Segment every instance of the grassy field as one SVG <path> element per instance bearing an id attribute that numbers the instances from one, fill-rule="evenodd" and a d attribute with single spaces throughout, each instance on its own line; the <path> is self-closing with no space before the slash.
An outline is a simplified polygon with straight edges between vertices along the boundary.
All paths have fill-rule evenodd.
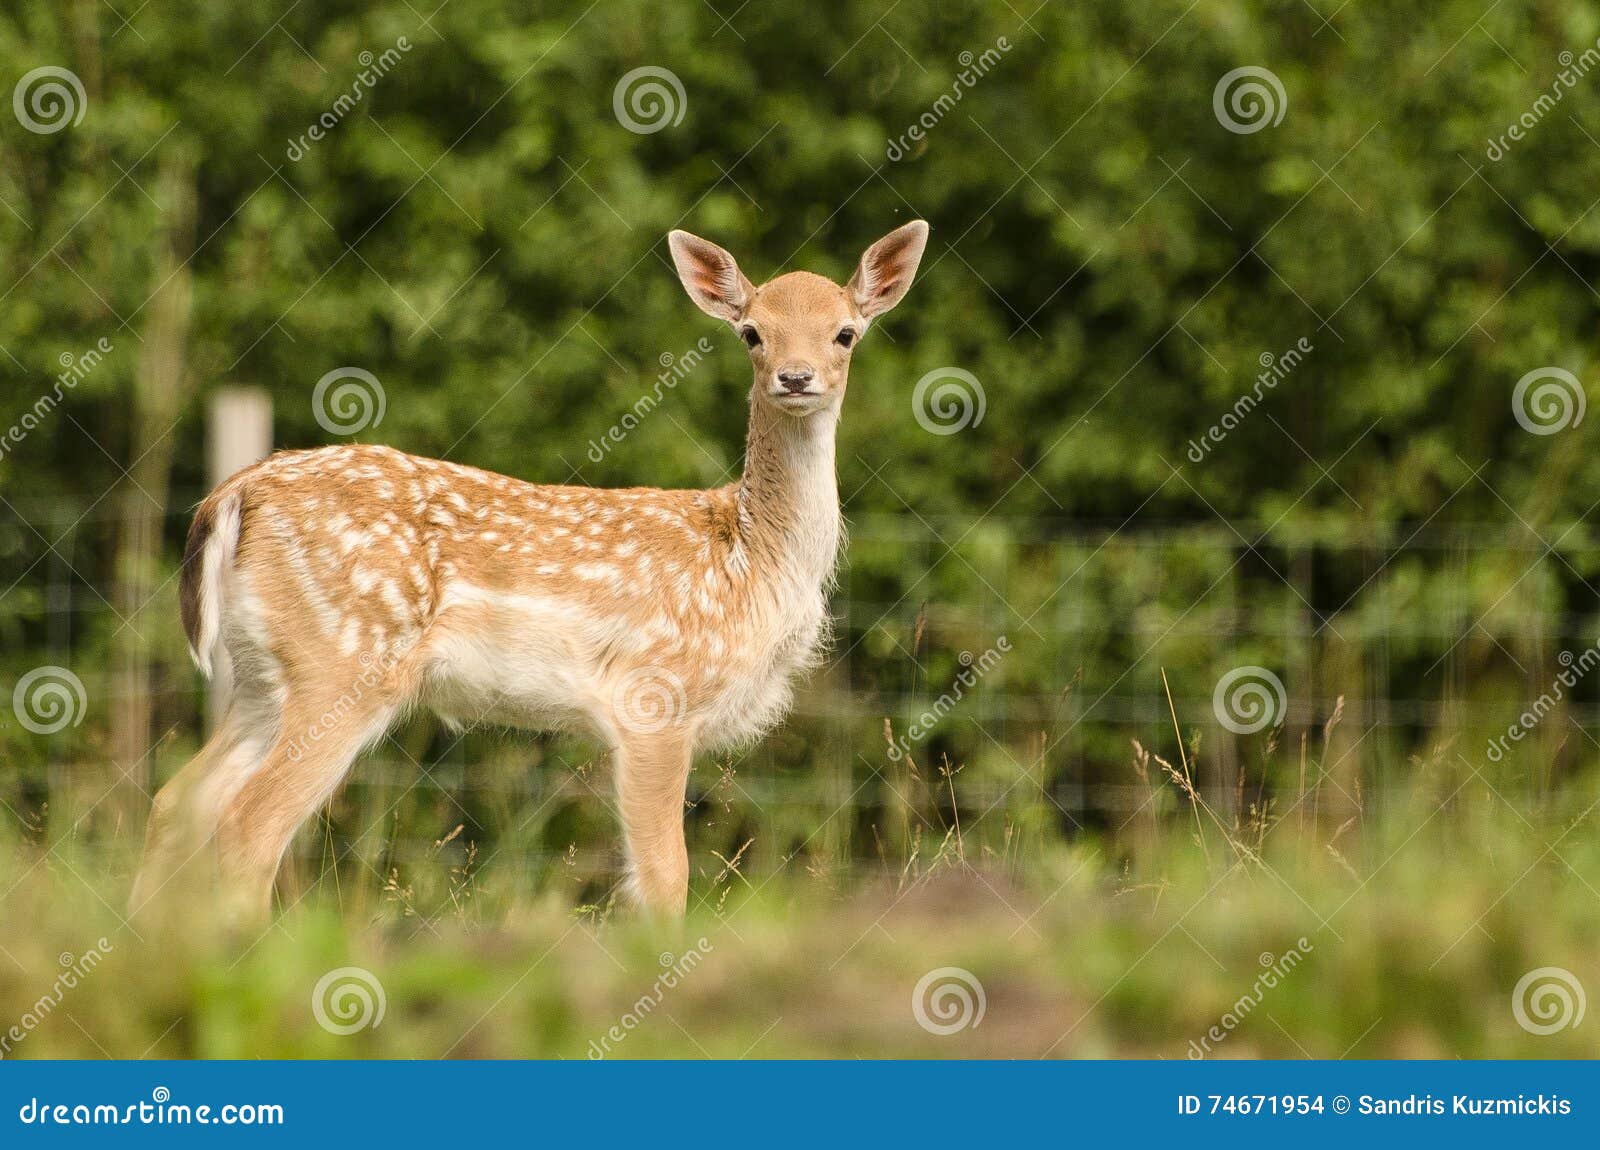
<path id="1" fill-rule="evenodd" d="M 1414 790 L 1366 798 L 1371 812 L 1325 834 L 1294 815 L 1231 826 L 1201 805 L 1175 803 L 1123 832 L 1007 858 L 951 827 L 941 847 L 901 863 L 820 874 L 798 859 L 766 874 L 703 857 L 686 923 L 652 925 L 609 905 L 587 906 L 493 870 L 465 878 L 456 844 L 440 844 L 435 867 L 415 867 L 404 889 L 329 874 L 257 939 L 224 938 L 206 927 L 200 908 L 180 927 L 121 921 L 128 859 L 95 854 L 68 841 L 6 847 L 0 888 L 0 1024 L 12 1026 L 5 1057 L 692 1057 L 1583 1057 L 1600 1053 L 1593 1021 L 1538 1035 L 1518 1023 L 1512 991 L 1528 971 L 1557 966 L 1588 988 L 1600 985 L 1600 855 L 1591 800 L 1576 791 L 1514 808 L 1479 773 L 1450 771 L 1442 759 Z M 1561 1003 L 1535 986 L 1523 999 L 1535 1024 Z M 1181 797 L 1181 769 L 1151 787 Z"/>

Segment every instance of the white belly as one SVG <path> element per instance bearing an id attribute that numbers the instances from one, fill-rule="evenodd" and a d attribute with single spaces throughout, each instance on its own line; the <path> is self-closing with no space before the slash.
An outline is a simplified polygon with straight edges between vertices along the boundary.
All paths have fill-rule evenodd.
<path id="1" fill-rule="evenodd" d="M 673 626 L 644 628 L 619 617 L 602 616 L 557 597 L 492 592 L 457 582 L 445 590 L 440 611 L 422 644 L 423 703 L 456 727 L 482 722 L 539 730 L 579 730 L 609 740 L 616 734 L 615 707 L 642 680 L 644 690 L 661 689 L 657 679 L 663 669 L 701 751 L 751 742 L 779 722 L 790 707 L 793 677 L 813 664 L 829 630 L 821 594 L 738 635 L 723 637 L 724 658 L 712 674 L 703 660 L 684 655 Z"/>
<path id="2" fill-rule="evenodd" d="M 595 709 L 598 693 L 594 679 L 596 641 L 605 638 L 595 618 L 558 598 L 489 592 L 468 585 L 454 584 L 445 593 L 439 614 L 427 635 L 423 703 L 457 726 L 483 722 L 540 730 L 585 729 L 598 732 Z"/>

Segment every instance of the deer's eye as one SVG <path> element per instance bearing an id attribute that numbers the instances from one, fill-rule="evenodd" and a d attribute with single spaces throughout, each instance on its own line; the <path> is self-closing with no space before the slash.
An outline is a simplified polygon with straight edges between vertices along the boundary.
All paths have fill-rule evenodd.
<path id="1" fill-rule="evenodd" d="M 836 337 L 836 341 L 844 348 L 850 348 L 857 337 L 856 331 L 853 328 L 847 327 L 841 330 Z"/>
<path id="2" fill-rule="evenodd" d="M 748 348 L 754 349 L 760 346 L 762 341 L 756 329 L 752 326 L 745 326 L 740 332 L 741 337 Z"/>

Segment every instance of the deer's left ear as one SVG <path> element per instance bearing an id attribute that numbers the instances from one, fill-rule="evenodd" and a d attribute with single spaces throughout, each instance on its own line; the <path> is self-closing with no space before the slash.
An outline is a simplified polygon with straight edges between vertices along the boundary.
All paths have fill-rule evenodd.
<path id="1" fill-rule="evenodd" d="M 924 251 L 929 229 L 928 224 L 920 219 L 901 226 L 876 242 L 865 252 L 856 271 L 848 284 L 848 288 L 862 316 L 869 319 L 888 311 L 904 297 L 910 287 Z"/>

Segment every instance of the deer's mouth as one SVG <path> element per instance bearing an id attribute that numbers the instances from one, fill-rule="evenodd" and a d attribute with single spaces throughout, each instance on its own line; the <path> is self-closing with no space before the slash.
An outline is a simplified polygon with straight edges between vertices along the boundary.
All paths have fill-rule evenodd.
<path id="1" fill-rule="evenodd" d="M 784 388 L 770 390 L 769 396 L 778 406 L 787 410 L 802 411 L 815 407 L 818 401 L 824 398 L 824 394 L 821 390 L 810 389 L 795 391 Z"/>

